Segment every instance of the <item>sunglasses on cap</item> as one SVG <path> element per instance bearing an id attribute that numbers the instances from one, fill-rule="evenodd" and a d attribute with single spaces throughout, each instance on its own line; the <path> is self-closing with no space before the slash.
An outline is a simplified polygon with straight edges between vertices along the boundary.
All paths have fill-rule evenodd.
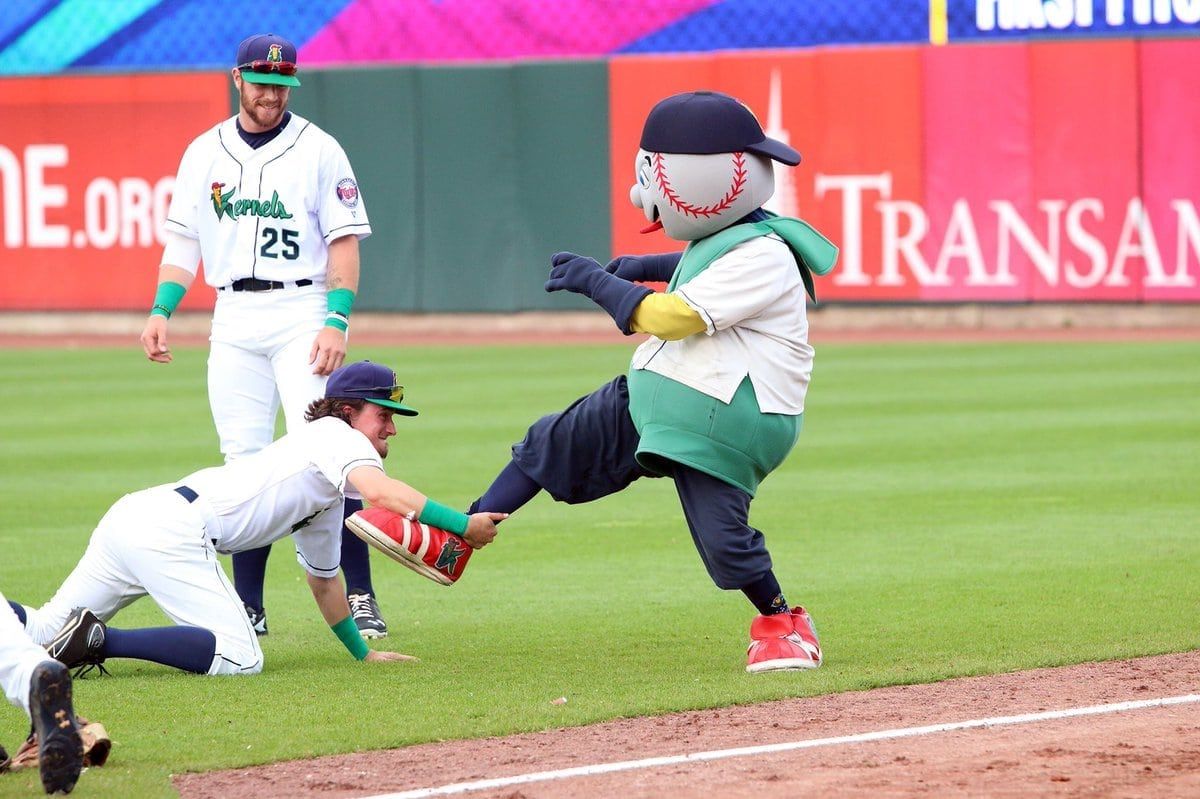
<path id="1" fill-rule="evenodd" d="M 265 59 L 261 59 L 237 66 L 238 70 L 247 70 L 259 74 L 278 74 L 286 76 L 294 76 L 298 70 L 297 66 L 294 62 L 280 61 L 270 61 Z"/>
<path id="2" fill-rule="evenodd" d="M 358 387 L 346 390 L 346 393 L 356 395 L 366 395 L 368 396 L 377 392 L 385 391 L 390 392 L 388 398 L 392 401 L 398 403 L 402 402 L 404 397 L 404 387 L 401 385 L 393 385 L 390 386 Z"/>

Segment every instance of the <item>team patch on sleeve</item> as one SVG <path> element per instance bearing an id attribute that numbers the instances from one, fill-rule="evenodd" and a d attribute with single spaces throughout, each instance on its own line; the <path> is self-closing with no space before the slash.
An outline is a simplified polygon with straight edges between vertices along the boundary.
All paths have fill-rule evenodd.
<path id="1" fill-rule="evenodd" d="M 339 201 L 345 206 L 349 208 L 354 208 L 358 205 L 359 199 L 359 192 L 357 184 L 355 180 L 351 178 L 344 178 L 337 183 L 336 191 Z"/>

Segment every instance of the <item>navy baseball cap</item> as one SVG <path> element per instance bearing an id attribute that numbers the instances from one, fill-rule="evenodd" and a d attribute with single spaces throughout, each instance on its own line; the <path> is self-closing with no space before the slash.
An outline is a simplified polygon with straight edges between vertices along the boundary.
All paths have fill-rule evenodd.
<path id="1" fill-rule="evenodd" d="M 766 137 L 757 119 L 747 106 L 731 96 L 716 91 L 696 91 L 673 95 L 656 104 L 646 119 L 640 144 L 641 149 L 652 152 L 687 154 L 711 154 L 750 151 L 793 166 L 801 161 L 800 153 L 783 142 Z"/>
<path id="2" fill-rule="evenodd" d="M 365 360 L 343 366 L 333 372 L 328 379 L 325 391 L 325 398 L 350 399 L 362 399 L 377 405 L 394 410 L 398 414 L 408 416 L 418 416 L 418 411 L 402 404 L 403 396 L 403 386 L 398 385 L 395 372 L 385 366 Z"/>
<path id="3" fill-rule="evenodd" d="M 271 33 L 253 35 L 243 40 L 238 47 L 236 65 L 243 79 L 250 83 L 278 85 L 297 88 L 302 83 L 295 77 L 297 70 L 297 54 L 295 46 L 288 40 Z"/>

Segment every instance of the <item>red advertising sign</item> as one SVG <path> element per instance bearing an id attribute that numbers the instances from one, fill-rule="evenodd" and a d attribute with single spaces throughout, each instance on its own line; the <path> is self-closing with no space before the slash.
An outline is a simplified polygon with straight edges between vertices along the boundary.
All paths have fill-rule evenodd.
<path id="1" fill-rule="evenodd" d="M 0 309 L 146 309 L 152 300 L 162 248 L 161 227 L 168 207 L 176 169 L 188 142 L 229 114 L 229 83 L 225 74 L 121 76 L 0 79 L 0 273 Z M 199 279 L 182 307 L 212 307 L 212 292 Z"/>
<path id="2" fill-rule="evenodd" d="M 1193 300 L 1200 298 L 1200 218 L 1195 207 L 1200 186 L 1200 157 L 1179 136 L 1200 129 L 1200 41 L 1106 41 L 930 47 L 856 48 L 735 55 L 621 58 L 611 64 L 613 251 L 623 253 L 681 249 L 661 234 L 637 236 L 645 218 L 627 200 L 641 124 L 654 102 L 675 92 L 704 88 L 728 92 L 754 108 L 769 135 L 789 140 L 805 157 L 797 169 L 776 168 L 776 194 L 768 208 L 807 219 L 842 248 L 838 268 L 817 284 L 821 298 L 860 301 L 1086 301 Z"/>

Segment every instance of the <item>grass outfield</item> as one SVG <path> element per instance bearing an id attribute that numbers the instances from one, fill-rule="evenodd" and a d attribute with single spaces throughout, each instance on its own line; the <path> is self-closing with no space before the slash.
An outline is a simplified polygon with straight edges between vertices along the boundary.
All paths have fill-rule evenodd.
<path id="1" fill-rule="evenodd" d="M 822 346 L 800 443 L 785 465 L 762 486 L 751 521 L 765 531 L 788 599 L 811 608 L 828 661 L 818 672 L 747 676 L 742 658 L 752 610 L 740 595 L 715 590 L 698 562 L 669 481 L 648 480 L 588 507 L 568 507 L 540 497 L 503 526 L 499 542 L 475 555 L 460 585 L 443 588 L 378 555 L 374 561 L 376 590 L 392 632 L 382 645 L 421 657 L 420 664 L 361 664 L 352 660 L 321 621 L 287 541 L 277 545 L 268 573 L 266 671 L 253 678 L 200 678 L 130 661 L 110 661 L 112 676 L 77 683 L 77 708 L 105 722 L 117 743 L 108 766 L 83 775 L 75 796 L 172 796 L 168 775 L 318 755 L 576 725 L 605 719 L 1191 649 L 1200 646 L 1200 344 L 1111 343 Z M 92 527 L 111 503 L 126 491 L 175 479 L 219 460 L 205 393 L 204 350 L 182 349 L 171 367 L 149 366 L 134 347 L 123 350 L 37 350 L 1 352 L 0 489 L 0 591 L 29 605 L 45 601 L 81 555 Z M 556 410 L 624 369 L 629 347 L 357 349 L 352 354 L 396 366 L 421 417 L 400 419 L 388 472 L 451 505 L 466 506 L 507 460 L 508 447 L 540 413 Z M 20 712 L 0 712 L 0 742 L 14 750 L 27 729 Z M 118 627 L 163 623 L 152 603 L 143 600 L 120 614 Z M 0 775 L 0 797 L 30 794 L 36 774 Z"/>

